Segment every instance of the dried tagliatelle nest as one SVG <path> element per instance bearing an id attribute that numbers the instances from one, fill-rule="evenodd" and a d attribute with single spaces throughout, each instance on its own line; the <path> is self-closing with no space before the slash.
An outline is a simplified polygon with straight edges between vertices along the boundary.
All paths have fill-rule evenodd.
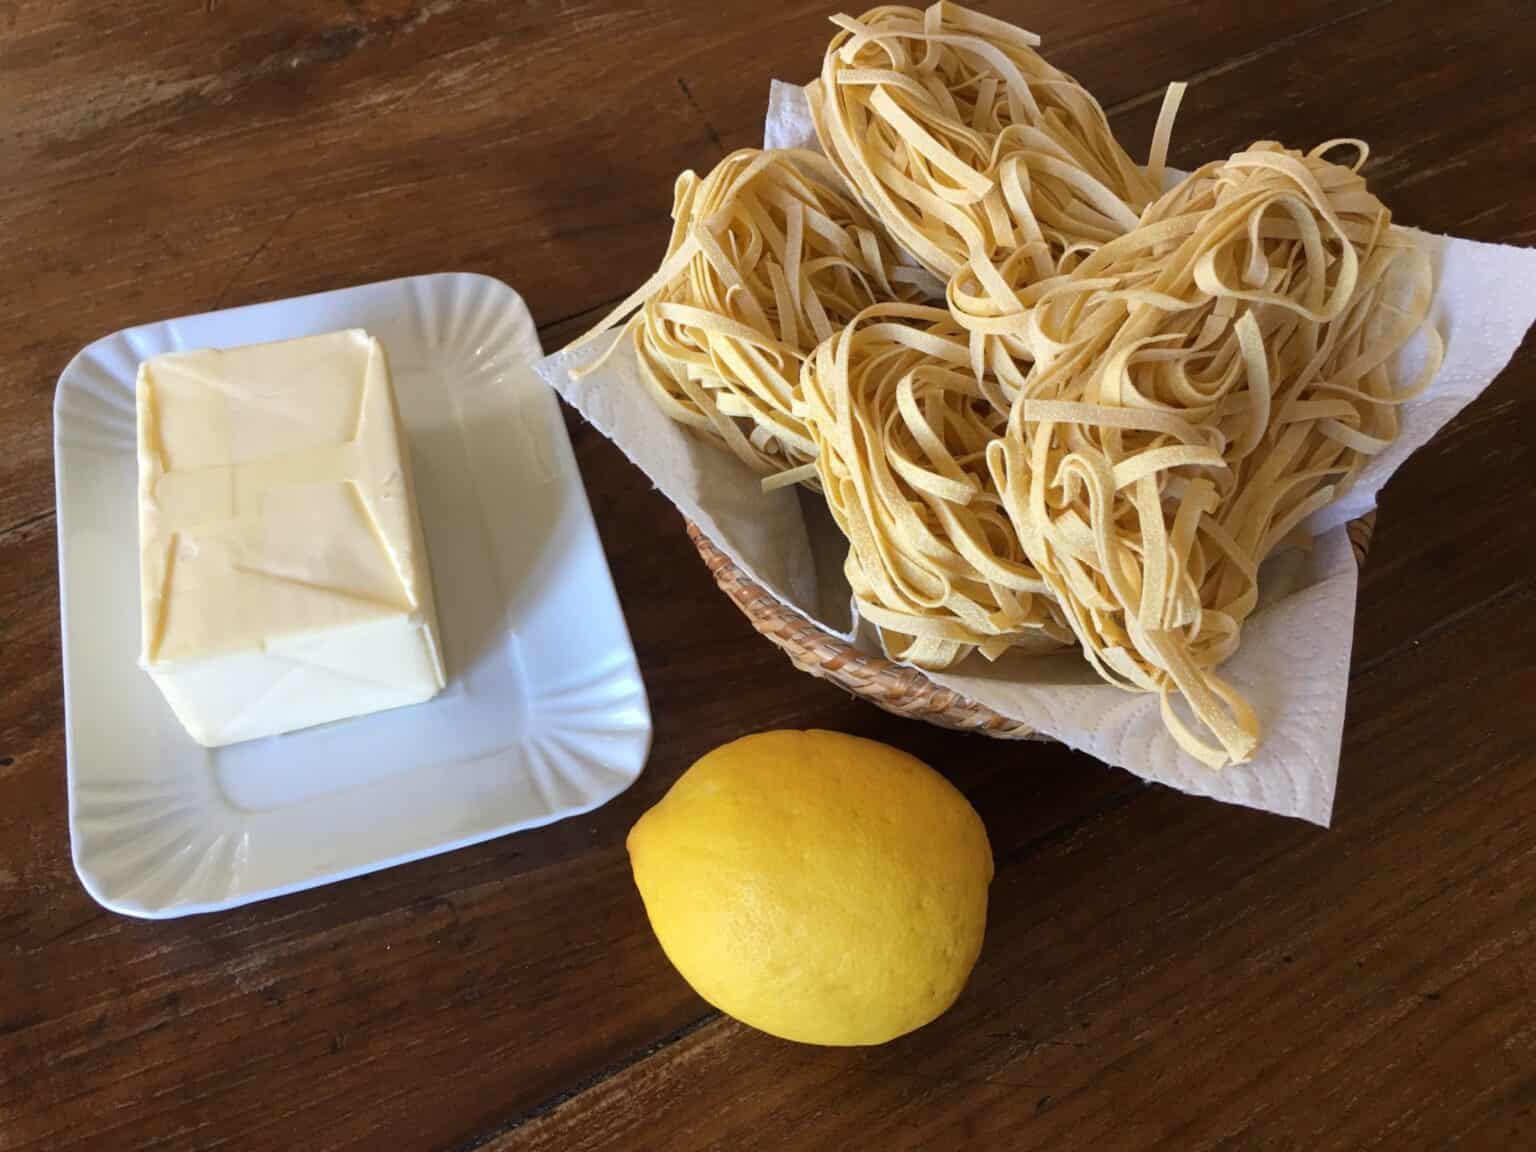
<path id="1" fill-rule="evenodd" d="M 900 244 L 940 279 L 947 280 L 973 261 L 982 266 L 1015 252 L 1036 277 L 1050 276 L 1083 254 L 1135 227 L 1142 209 L 1158 195 L 1167 136 L 1182 85 L 1174 89 L 1154 138 L 1153 161 L 1145 172 L 1136 166 L 1114 138 L 1098 102 L 1071 77 L 1049 64 L 1034 50 L 1041 41 L 1029 32 L 954 4 L 935 3 L 925 11 L 901 6 L 876 7 L 856 19 L 842 15 L 810 98 L 817 135 L 838 168 Z"/>
<path id="2" fill-rule="evenodd" d="M 1313 513 L 1347 489 L 1365 463 L 1397 435 L 1396 407 L 1426 385 L 1439 366 L 1439 339 L 1429 329 L 1430 355 L 1420 379 L 1401 385 L 1388 370 L 1393 357 L 1426 323 L 1432 292 L 1431 263 L 1411 234 L 1390 224 L 1390 214 L 1358 174 L 1365 146 L 1342 141 L 1358 151 L 1352 168 L 1327 161 L 1332 143 L 1305 155 L 1265 142 L 1200 169 L 1147 210 L 1137 228 L 1087 257 L 1071 274 L 1035 287 L 1011 337 L 1031 358 L 1004 434 L 988 445 L 988 463 L 1025 553 L 1048 586 L 1093 666 L 1108 682 L 1161 695 L 1164 721 L 1183 749 L 1211 766 L 1249 759 L 1259 740 L 1259 725 L 1247 702 L 1213 671 L 1236 650 L 1243 622 L 1256 606 L 1258 564 Z M 1182 716 L 1174 700 L 1187 703 L 1193 724 Z"/>
<path id="3" fill-rule="evenodd" d="M 800 365 L 806 353 L 875 301 L 916 298 L 917 269 L 900 265 L 891 242 L 843 186 L 826 158 L 810 151 L 742 149 L 726 157 L 702 179 L 689 170 L 678 178 L 674 193 L 673 230 L 666 257 L 656 274 L 582 339 L 591 339 L 634 311 L 626 327 L 644 379 L 659 406 L 671 418 L 719 441 L 773 485 L 814 480 L 814 447 L 796 410 Z"/>
<path id="4" fill-rule="evenodd" d="M 923 668 L 947 668 L 977 648 L 990 659 L 1021 643 L 1054 647 L 1070 639 L 1044 581 L 1028 562 L 987 467 L 986 448 L 1004 431 L 1011 403 L 994 382 L 969 372 L 967 336 L 945 309 L 885 303 L 868 308 L 832 338 L 819 345 L 802 372 L 806 424 L 817 448 L 816 466 L 827 505 L 851 545 L 844 569 L 861 616 L 877 626 L 888 654 Z"/>

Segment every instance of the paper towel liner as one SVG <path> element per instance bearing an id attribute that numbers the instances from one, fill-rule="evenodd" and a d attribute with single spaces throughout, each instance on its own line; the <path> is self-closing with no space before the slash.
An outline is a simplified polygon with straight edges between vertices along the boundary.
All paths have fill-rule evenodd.
<path id="1" fill-rule="evenodd" d="M 991 665 L 978 655 L 930 679 L 1040 732 L 1144 778 L 1187 792 L 1328 825 L 1335 793 L 1348 681 L 1358 571 L 1342 524 L 1374 508 L 1377 492 L 1399 465 L 1483 390 L 1507 364 L 1536 315 L 1536 250 L 1424 235 L 1438 269 L 1432 320 L 1446 342 L 1446 361 L 1430 389 L 1404 407 L 1398 440 L 1365 467 L 1349 494 L 1312 518 L 1317 539 L 1310 553 L 1287 553 L 1264 566 L 1259 607 L 1244 624 L 1240 648 L 1222 672 L 1253 704 L 1263 729 L 1259 749 L 1251 762 L 1211 771 L 1181 751 L 1162 724 L 1156 696 L 1124 692 L 1101 681 L 1074 648 L 1046 656 L 1013 654 Z M 647 474 L 660 490 L 754 581 L 825 630 L 873 650 L 873 630 L 851 617 L 849 590 L 840 570 L 846 547 L 817 495 L 794 489 L 763 493 L 757 476 L 730 454 L 675 425 L 651 402 L 631 353 L 621 348 L 599 372 L 575 381 L 568 369 L 599 356 L 608 339 L 574 353 L 561 352 L 540 363 L 539 373 Z M 802 88 L 774 81 L 765 131 L 765 147 L 818 147 Z M 1409 349 L 1401 370 L 1408 372 L 1422 349 Z M 1021 768 L 1032 752 L 1020 745 Z"/>

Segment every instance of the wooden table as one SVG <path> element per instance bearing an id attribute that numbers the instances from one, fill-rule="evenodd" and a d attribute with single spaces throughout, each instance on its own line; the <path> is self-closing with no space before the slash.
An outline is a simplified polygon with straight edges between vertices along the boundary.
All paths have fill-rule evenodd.
<path id="1" fill-rule="evenodd" d="M 66 826 L 50 431 L 54 379 L 79 345 L 133 323 L 414 273 L 473 269 L 503 278 L 526 296 L 552 348 L 650 272 L 664 246 L 673 176 L 758 140 L 769 78 L 812 76 L 829 31 L 825 0 L 507 3 L 490 0 L 0 0 L 0 1141 L 0 1149 L 1045 1148 L 1536 1148 L 1536 488 L 1531 482 L 1536 363 L 1528 347 L 1488 394 L 1403 470 L 1387 492 L 1361 591 L 1341 781 L 1333 831 L 1172 794 L 1055 747 L 1002 745 L 899 722 L 794 671 L 715 591 L 677 516 L 603 438 L 572 420 L 578 455 L 652 696 L 656 750 L 640 783 L 594 815 L 327 888 L 220 915 L 149 924 L 101 911 L 73 877 Z M 696 756 L 725 739 L 768 726 L 826 726 L 880 737 L 922 756 L 955 779 L 986 818 L 998 862 L 986 950 L 965 995 L 940 1022 L 880 1050 L 809 1050 L 758 1035 L 711 1010 L 672 972 L 648 929 L 622 847 L 626 829 Z M 1131 152 L 1143 153 L 1165 81 L 1192 79 L 1172 158 L 1188 166 L 1262 137 L 1364 136 L 1375 146 L 1369 177 L 1403 222 L 1488 241 L 1536 242 L 1536 94 L 1528 5 L 1496 0 L 1300 0 L 1265 4 L 1018 0 L 988 8 L 1046 34 L 1046 52 L 1097 92 Z"/>

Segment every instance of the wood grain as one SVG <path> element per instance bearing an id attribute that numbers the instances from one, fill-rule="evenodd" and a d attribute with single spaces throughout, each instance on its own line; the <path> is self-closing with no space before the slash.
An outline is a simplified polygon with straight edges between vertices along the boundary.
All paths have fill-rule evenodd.
<path id="1" fill-rule="evenodd" d="M 594 815 L 332 887 L 208 918 L 145 924 L 102 912 L 77 885 L 69 858 L 63 768 L 49 404 L 56 375 L 78 347 L 125 324 L 417 272 L 483 270 L 520 289 L 554 347 L 650 271 L 664 246 L 672 177 L 758 139 L 768 79 L 809 77 L 827 35 L 826 3 L 426 0 L 0 1 L 0 647 L 0 1149 L 861 1147 L 1516 1148 L 1536 1142 L 1536 940 L 1536 787 L 1536 536 L 1529 441 L 1536 356 L 1528 346 L 1486 396 L 1407 466 L 1387 491 L 1362 589 L 1336 827 L 1329 833 L 1152 789 L 1055 746 L 1014 747 L 895 721 L 795 671 L 718 595 L 669 507 L 602 438 L 572 419 L 577 453 L 652 697 L 656 753 L 636 787 Z M 828 726 L 887 739 L 943 768 L 982 811 L 999 858 L 987 948 L 972 984 L 949 1016 L 884 1050 L 830 1053 L 780 1044 L 716 1015 L 665 964 L 629 880 L 623 833 L 691 760 L 721 740 L 769 726 Z M 1097 91 L 1131 151 L 1143 151 L 1164 83 L 1192 77 L 1172 157 L 1187 165 L 1269 135 L 1304 145 L 1344 133 L 1372 140 L 1371 180 L 1404 223 L 1493 241 L 1536 241 L 1536 82 L 1529 68 L 1529 7 L 1511 0 L 1240 3 L 1022 2 L 986 7 L 1045 33 L 1047 53 Z"/>
<path id="2" fill-rule="evenodd" d="M 1498 723 L 1502 704 L 1486 685 L 1536 692 L 1536 597 L 1528 589 L 1515 604 L 1484 607 L 1395 663 L 1355 678 L 1346 759 L 1351 783 L 1336 830 L 1324 833 L 1261 816 L 1190 804 L 1160 789 L 1105 810 L 998 869 L 983 959 L 959 1004 L 930 1027 L 878 1050 L 820 1051 L 782 1043 L 722 1017 L 493 1143 L 493 1149 L 675 1149 L 804 1147 L 1078 1149 L 1114 1147 L 1351 1149 L 1445 1147 L 1454 1136 L 1486 1149 L 1528 1146 L 1536 1045 L 1536 1003 L 1531 1000 L 1535 856 L 1527 831 L 1536 811 L 1532 731 Z M 1468 647 L 1483 653 L 1476 678 L 1443 675 Z"/>

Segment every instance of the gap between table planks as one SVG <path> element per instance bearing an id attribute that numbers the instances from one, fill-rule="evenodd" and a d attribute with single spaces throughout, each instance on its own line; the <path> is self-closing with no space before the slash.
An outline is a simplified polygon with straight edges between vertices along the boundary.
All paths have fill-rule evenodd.
<path id="1" fill-rule="evenodd" d="M 1337 827 L 1331 834 L 1154 790 L 1057 747 L 1015 748 L 901 724 L 796 673 L 715 592 L 670 509 L 598 435 L 577 426 L 576 447 L 653 698 L 657 752 L 638 786 L 592 817 L 223 916 L 153 925 L 117 918 L 92 906 L 71 875 L 65 831 L 48 406 L 54 378 L 73 350 L 99 334 L 147 319 L 452 266 L 500 274 L 528 297 L 551 348 L 652 268 L 664 243 L 672 175 L 757 139 L 769 77 L 809 77 L 827 33 L 821 5 L 684 4 L 280 3 L 265 6 L 43 3 L 0 4 L 0 170 L 0 235 L 10 268 L 0 299 L 0 672 L 0 1148 L 169 1147 L 424 1147 L 986 1146 L 1433 1147 L 1465 1134 L 1493 1148 L 1528 1140 L 1535 1027 L 1527 999 L 1536 862 L 1517 834 L 1532 818 L 1532 552 L 1533 493 L 1518 429 L 1532 426 L 1531 353 L 1391 485 L 1364 578 Z M 731 735 L 772 725 L 833 726 L 892 740 L 948 771 L 986 817 L 1000 864 L 988 948 L 974 983 L 948 1018 L 887 1050 L 847 1053 L 793 1049 L 714 1017 L 665 966 L 628 880 L 622 833 L 693 757 Z M 989 4 L 1047 35 L 1046 51 L 1100 94 L 1131 151 L 1143 150 L 1163 82 L 1196 77 L 1174 143 L 1185 165 L 1267 134 L 1304 142 L 1355 132 L 1377 145 L 1372 177 L 1403 221 L 1484 239 L 1531 240 L 1536 180 L 1522 160 L 1536 127 L 1517 5 L 1374 3 L 1182 6 Z"/>

